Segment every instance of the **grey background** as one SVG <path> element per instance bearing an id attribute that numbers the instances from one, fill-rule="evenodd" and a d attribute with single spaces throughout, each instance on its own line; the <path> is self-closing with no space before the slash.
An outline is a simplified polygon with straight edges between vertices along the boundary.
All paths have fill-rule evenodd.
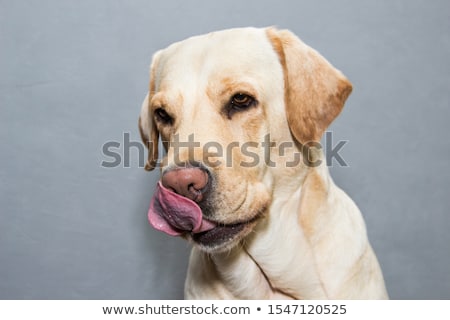
<path id="1" fill-rule="evenodd" d="M 131 148 L 131 167 L 102 168 L 100 163 L 112 159 L 102 155 L 102 145 L 108 141 L 122 142 L 118 151 L 123 155 L 123 133 L 129 132 L 133 141 L 139 141 L 137 117 L 148 84 L 148 68 L 152 52 L 189 36 L 231 27 L 276 25 L 293 31 L 345 73 L 353 83 L 354 90 L 342 114 L 332 126 L 333 140 L 349 140 L 341 153 L 350 167 L 332 166 L 331 171 L 335 180 L 357 203 L 365 216 L 371 241 L 381 263 L 390 295 L 395 299 L 450 299 L 450 218 L 449 171 L 450 141 L 448 136 L 450 73 L 450 5 L 448 1 L 210 1 L 155 1 L 133 0 L 62 1 L 58 0 L 22 1 L 2 0 L 0 7 L 0 299 L 164 299 L 181 298 L 189 247 L 183 240 L 166 236 L 151 229 L 146 221 L 146 212 L 158 173 L 147 173 L 138 166 L 138 148 Z"/>

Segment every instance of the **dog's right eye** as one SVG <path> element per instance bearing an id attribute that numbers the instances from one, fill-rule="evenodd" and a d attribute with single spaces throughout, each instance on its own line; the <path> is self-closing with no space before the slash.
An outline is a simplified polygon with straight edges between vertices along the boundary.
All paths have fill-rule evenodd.
<path id="1" fill-rule="evenodd" d="M 156 121 L 160 122 L 164 124 L 169 124 L 169 125 L 173 123 L 173 119 L 167 112 L 167 111 L 162 108 L 157 108 L 154 112 L 155 117 Z"/>

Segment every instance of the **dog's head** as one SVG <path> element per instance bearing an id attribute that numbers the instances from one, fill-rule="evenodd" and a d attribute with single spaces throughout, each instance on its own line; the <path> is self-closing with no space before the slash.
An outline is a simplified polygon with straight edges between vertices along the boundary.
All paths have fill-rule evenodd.
<path id="1" fill-rule="evenodd" d="M 160 165 L 162 173 L 149 213 L 150 222 L 154 227 L 169 234 L 186 236 L 206 251 L 218 251 L 230 248 L 248 235 L 270 206 L 275 184 L 287 183 L 306 170 L 306 161 L 301 161 L 290 167 L 287 162 L 293 163 L 296 156 L 304 157 L 300 150 L 311 142 L 318 142 L 326 128 L 340 112 L 347 97 L 351 91 L 351 85 L 346 78 L 320 55 L 288 31 L 279 31 L 273 28 L 265 29 L 244 28 L 228 30 L 191 38 L 174 44 L 154 55 L 151 67 L 150 88 L 142 106 L 139 123 L 142 139 L 150 149 L 146 169 L 151 171 L 158 163 L 158 141 L 161 136 L 166 154 Z M 281 183 L 279 176 L 288 177 Z"/>

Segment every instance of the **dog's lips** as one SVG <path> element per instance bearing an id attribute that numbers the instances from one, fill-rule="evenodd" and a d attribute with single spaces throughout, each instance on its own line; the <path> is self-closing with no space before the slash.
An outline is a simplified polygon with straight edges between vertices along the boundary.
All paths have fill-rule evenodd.
<path id="1" fill-rule="evenodd" d="M 262 216 L 262 211 L 249 220 L 242 222 L 238 222 L 230 224 L 219 224 L 215 227 L 213 229 L 198 233 L 191 233 L 191 237 L 194 242 L 198 244 L 202 248 L 207 251 L 219 251 L 228 248 L 244 237 L 249 234 L 257 222 Z"/>
<path id="2" fill-rule="evenodd" d="M 191 236 L 194 241 L 195 242 L 203 246 L 210 247 L 214 247 L 224 243 L 227 243 L 235 239 L 237 235 L 238 235 L 243 231 L 247 224 L 248 223 L 236 223 L 238 224 L 226 225 L 219 225 L 210 230 L 199 233 L 193 233 Z"/>
<path id="3" fill-rule="evenodd" d="M 178 236 L 189 235 L 195 243 L 206 249 L 210 249 L 219 248 L 231 243 L 245 234 L 259 217 L 259 215 L 248 221 L 225 224 L 217 223 L 203 218 L 202 210 L 197 203 L 170 190 L 164 187 L 159 181 L 151 202 L 148 214 L 148 219 L 151 225 L 156 229 L 172 236 Z"/>

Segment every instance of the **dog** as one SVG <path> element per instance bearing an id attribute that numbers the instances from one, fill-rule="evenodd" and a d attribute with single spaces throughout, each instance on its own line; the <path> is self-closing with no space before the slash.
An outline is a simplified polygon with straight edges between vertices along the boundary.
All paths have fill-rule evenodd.
<path id="1" fill-rule="evenodd" d="M 349 80 L 316 51 L 305 44 L 290 31 L 270 27 L 229 29 L 187 39 L 155 53 L 151 62 L 149 91 L 144 100 L 139 118 L 140 135 L 149 150 L 145 170 L 161 167 L 161 178 L 151 201 L 148 217 L 152 227 L 173 236 L 181 236 L 193 244 L 185 285 L 185 299 L 388 299 L 380 266 L 369 242 L 361 213 L 350 197 L 334 184 L 326 166 L 319 142 L 325 130 L 338 115 L 352 90 Z M 160 138 L 167 154 L 159 164 L 158 142 Z"/>

